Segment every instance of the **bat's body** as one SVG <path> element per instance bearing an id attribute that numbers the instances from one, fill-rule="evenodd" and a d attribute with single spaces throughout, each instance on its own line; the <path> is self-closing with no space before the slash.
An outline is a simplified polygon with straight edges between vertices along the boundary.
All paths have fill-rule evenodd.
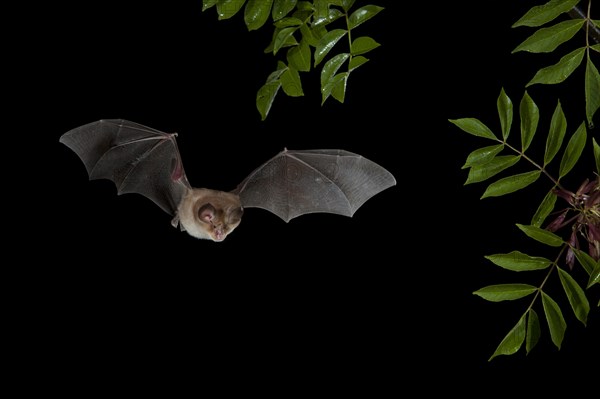
<path id="1" fill-rule="evenodd" d="M 214 190 L 204 189 L 190 189 L 184 196 L 178 208 L 177 214 L 173 220 L 173 225 L 177 227 L 177 220 L 183 229 L 196 238 L 205 239 L 211 239 L 214 241 L 221 241 L 240 224 L 243 210 L 239 196 L 232 193 Z"/>
<path id="2" fill-rule="evenodd" d="M 172 225 L 180 227 L 196 238 L 221 241 L 239 225 L 244 208 L 257 207 L 271 211 L 287 222 L 293 218 L 307 213 L 322 212 L 351 216 L 366 201 L 379 192 L 396 184 L 394 177 L 385 169 L 363 157 L 343 150 L 333 150 L 283 151 L 253 171 L 236 189 L 228 192 L 192 187 L 187 180 L 175 138 L 177 134 L 169 134 L 125 120 L 101 120 L 74 129 L 61 136 L 60 141 L 76 153 L 85 165 L 90 179 L 108 179 L 113 181 L 117 187 L 118 193 L 140 193 L 153 201 L 162 209 L 173 216 Z"/>

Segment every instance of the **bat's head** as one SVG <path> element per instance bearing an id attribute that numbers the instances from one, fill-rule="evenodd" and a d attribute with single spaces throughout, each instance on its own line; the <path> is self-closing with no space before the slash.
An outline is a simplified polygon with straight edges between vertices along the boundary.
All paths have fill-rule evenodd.
<path id="1" fill-rule="evenodd" d="M 212 240 L 218 242 L 222 241 L 240 224 L 243 211 L 240 205 L 231 207 L 227 205 L 219 204 L 213 205 L 212 201 L 204 204 L 198 203 L 198 209 L 196 212 L 197 226 Z"/>
<path id="2" fill-rule="evenodd" d="M 231 193 L 214 190 L 204 189 L 193 189 L 185 197 L 180 204 L 178 212 L 180 222 L 184 229 L 191 235 L 197 238 L 203 239 L 207 239 L 218 242 L 222 241 L 240 224 L 243 212 L 239 196 Z"/>

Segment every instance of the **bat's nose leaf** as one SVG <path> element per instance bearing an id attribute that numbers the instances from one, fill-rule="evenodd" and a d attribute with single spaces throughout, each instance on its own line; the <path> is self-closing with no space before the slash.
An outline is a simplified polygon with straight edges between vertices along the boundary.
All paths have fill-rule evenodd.
<path id="1" fill-rule="evenodd" d="M 359 155 L 341 150 L 308 150 L 304 151 L 284 151 L 254 171 L 239 187 L 240 197 L 245 207 L 257 207 L 269 210 L 287 222 L 292 219 L 303 214 L 321 212 L 350 216 L 372 196 L 396 184 L 394 177 L 385 169 L 373 162 Z"/>

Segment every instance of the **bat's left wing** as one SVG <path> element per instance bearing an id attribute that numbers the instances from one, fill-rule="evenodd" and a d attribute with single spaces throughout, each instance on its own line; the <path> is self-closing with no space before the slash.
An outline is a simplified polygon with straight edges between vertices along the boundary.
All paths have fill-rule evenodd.
<path id="1" fill-rule="evenodd" d="M 357 154 L 348 151 L 326 149 L 295 151 L 285 149 L 252 172 L 233 192 L 239 195 L 243 207 L 256 207 L 269 210 L 287 222 L 300 215 L 311 213 L 332 213 L 351 217 L 359 207 L 376 194 L 396 184 L 394 176 L 381 166 Z"/>

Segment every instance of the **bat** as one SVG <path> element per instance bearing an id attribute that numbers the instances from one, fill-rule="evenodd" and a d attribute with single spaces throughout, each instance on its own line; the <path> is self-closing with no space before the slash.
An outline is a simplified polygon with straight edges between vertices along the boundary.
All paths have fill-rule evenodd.
<path id="1" fill-rule="evenodd" d="M 76 153 L 85 166 L 90 180 L 105 179 L 113 181 L 117 188 L 117 194 L 138 193 L 150 199 L 164 211 L 172 216 L 171 224 L 199 239 L 206 239 L 218 242 L 223 241 L 240 223 L 245 208 L 261 208 L 271 212 L 287 222 L 300 215 L 319 212 L 342 215 L 350 217 L 371 197 L 396 184 L 394 176 L 381 166 L 355 153 L 337 149 L 295 150 L 285 149 L 255 169 L 234 189 L 228 192 L 203 188 L 194 188 L 188 182 L 176 141 L 177 133 L 167 133 L 130 121 L 119 119 L 108 119 L 94 122 L 75 128 L 63 134 L 58 140 Z"/>

